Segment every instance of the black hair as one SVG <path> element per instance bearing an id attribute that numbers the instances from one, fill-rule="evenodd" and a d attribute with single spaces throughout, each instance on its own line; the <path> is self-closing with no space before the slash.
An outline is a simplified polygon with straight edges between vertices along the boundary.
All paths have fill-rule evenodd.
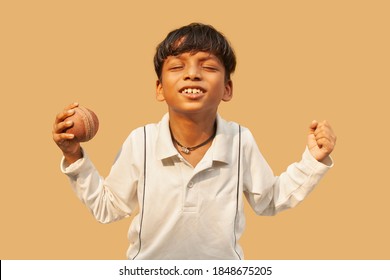
<path id="1" fill-rule="evenodd" d="M 188 52 L 192 53 L 203 52 L 207 52 L 216 56 L 223 64 L 225 68 L 225 80 L 230 81 L 230 75 L 234 72 L 236 65 L 236 57 L 234 51 L 229 42 L 223 34 L 219 32 L 212 26 L 199 23 L 192 23 L 178 29 L 171 31 L 163 41 L 157 46 L 154 58 L 154 63 L 155 71 L 160 81 L 161 79 L 163 63 L 168 56 L 176 56 L 180 54 Z"/>

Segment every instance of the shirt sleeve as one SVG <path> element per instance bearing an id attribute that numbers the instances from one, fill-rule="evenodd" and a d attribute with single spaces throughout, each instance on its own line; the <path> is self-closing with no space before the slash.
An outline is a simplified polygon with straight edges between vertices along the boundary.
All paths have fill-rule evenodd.
<path id="1" fill-rule="evenodd" d="M 67 167 L 64 157 L 61 162 L 61 171 L 68 176 L 72 187 L 78 198 L 87 206 L 98 221 L 102 223 L 109 223 L 129 216 L 137 206 L 137 188 L 140 175 L 139 164 L 136 159 L 140 151 L 134 147 L 138 143 L 134 143 L 136 136 L 131 134 L 126 140 L 118 154 L 108 176 L 103 178 L 93 164 L 87 153 L 83 150 L 84 157 L 80 159 Z"/>
<path id="2" fill-rule="evenodd" d="M 245 142 L 243 149 L 244 158 L 243 162 L 245 166 L 243 173 L 244 189 L 245 195 L 249 203 L 255 212 L 259 215 L 274 215 L 283 210 L 294 207 L 304 199 L 315 187 L 326 173 L 333 165 L 333 161 L 330 156 L 322 162 L 317 161 L 311 154 L 307 147 L 304 152 L 300 161 L 292 164 L 279 176 L 275 176 L 270 167 L 260 152 L 251 133 L 247 129 L 244 136 Z"/>

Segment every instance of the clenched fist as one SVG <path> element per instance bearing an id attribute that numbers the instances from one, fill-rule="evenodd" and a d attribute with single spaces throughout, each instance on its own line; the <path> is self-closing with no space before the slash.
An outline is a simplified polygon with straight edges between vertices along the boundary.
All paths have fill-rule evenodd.
<path id="1" fill-rule="evenodd" d="M 317 161 L 323 161 L 327 157 L 328 157 L 333 150 L 335 146 L 337 137 L 334 133 L 330 125 L 327 121 L 319 122 L 313 120 L 309 128 L 308 140 L 307 145 L 310 152 Z"/>

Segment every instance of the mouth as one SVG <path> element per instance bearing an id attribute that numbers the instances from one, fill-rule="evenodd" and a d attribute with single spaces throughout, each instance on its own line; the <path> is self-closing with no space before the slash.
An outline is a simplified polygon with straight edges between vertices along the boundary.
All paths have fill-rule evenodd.
<path id="1" fill-rule="evenodd" d="M 183 87 L 179 92 L 183 95 L 191 99 L 196 99 L 201 97 L 205 94 L 206 90 L 202 88 L 198 87 Z"/>

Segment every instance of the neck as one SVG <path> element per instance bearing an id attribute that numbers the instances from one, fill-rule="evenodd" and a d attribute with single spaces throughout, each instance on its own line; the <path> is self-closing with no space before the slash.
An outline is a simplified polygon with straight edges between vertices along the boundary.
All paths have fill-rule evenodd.
<path id="1" fill-rule="evenodd" d="M 194 115 L 186 115 L 178 114 L 170 112 L 170 125 L 171 131 L 175 139 L 183 145 L 188 147 L 195 146 L 205 141 L 214 134 L 215 127 L 214 126 L 216 119 L 216 113 L 207 116 L 203 115 L 202 116 Z"/>

